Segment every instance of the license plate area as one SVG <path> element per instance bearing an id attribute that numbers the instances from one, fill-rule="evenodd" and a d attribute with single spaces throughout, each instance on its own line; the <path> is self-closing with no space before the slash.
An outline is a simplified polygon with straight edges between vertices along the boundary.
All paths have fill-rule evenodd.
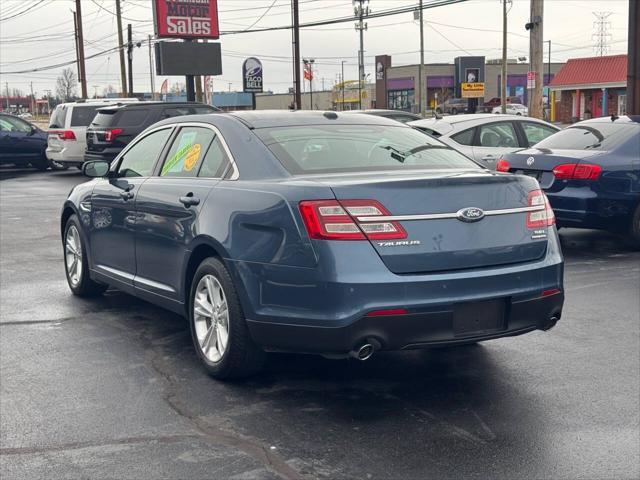
<path id="1" fill-rule="evenodd" d="M 542 171 L 538 170 L 517 170 L 517 171 L 513 173 L 520 174 L 521 174 L 532 177 L 538 180 L 540 180 L 542 175 Z"/>
<path id="2" fill-rule="evenodd" d="M 455 336 L 474 336 L 501 331 L 506 329 L 506 315 L 507 299 L 497 299 L 493 300 L 461 303 L 454 305 L 453 314 L 453 332 Z"/>

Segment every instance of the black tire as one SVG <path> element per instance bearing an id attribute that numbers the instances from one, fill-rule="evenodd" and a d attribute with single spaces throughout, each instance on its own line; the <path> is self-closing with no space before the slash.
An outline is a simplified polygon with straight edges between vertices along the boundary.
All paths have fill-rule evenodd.
<path id="1" fill-rule="evenodd" d="M 458 112 L 457 108 L 452 108 L 451 110 L 451 114 L 453 115 L 457 115 Z"/>
<path id="2" fill-rule="evenodd" d="M 69 287 L 74 295 L 85 297 L 97 296 L 103 293 L 108 287 L 107 285 L 93 281 L 90 277 L 85 243 L 81 233 L 81 226 L 79 221 L 77 215 L 73 214 L 67 221 L 64 231 L 63 242 L 63 257 L 66 277 Z M 80 257 L 81 267 L 81 271 L 79 280 L 75 282 L 71 280 L 67 259 L 68 254 L 66 244 L 68 238 L 69 232 L 72 228 L 76 229 L 81 247 Z"/>
<path id="3" fill-rule="evenodd" d="M 632 218 L 628 236 L 631 246 L 636 249 L 640 250 L 640 203 L 636 208 L 636 209 Z"/>
<path id="4" fill-rule="evenodd" d="M 44 171 L 48 169 L 50 165 L 49 166 L 49 161 L 47 160 L 45 155 L 43 154 L 41 158 L 37 160 L 33 161 L 30 162 L 31 166 L 36 169 L 40 171 Z"/>
<path id="5" fill-rule="evenodd" d="M 209 374 L 218 379 L 228 379 L 245 377 L 260 371 L 265 359 L 265 353 L 253 341 L 250 335 L 244 314 L 241 307 L 237 293 L 230 275 L 223 263 L 218 258 L 210 257 L 202 261 L 195 273 L 189 294 L 189 320 L 193 344 L 199 358 Z M 228 314 L 228 339 L 226 348 L 219 361 L 211 361 L 204 353 L 197 337 L 194 310 L 194 303 L 198 285 L 200 281 L 206 275 L 211 275 L 219 282 L 227 302 Z"/>

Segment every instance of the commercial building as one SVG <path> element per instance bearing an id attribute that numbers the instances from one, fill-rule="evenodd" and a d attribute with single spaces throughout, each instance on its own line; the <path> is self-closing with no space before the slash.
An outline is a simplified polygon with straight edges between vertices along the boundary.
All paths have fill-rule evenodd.
<path id="1" fill-rule="evenodd" d="M 358 80 L 353 80 L 337 84 L 330 90 L 318 91 L 314 91 L 312 96 L 310 92 L 305 92 L 301 94 L 302 109 L 308 110 L 312 108 L 311 102 L 313 98 L 313 110 L 334 110 L 338 111 L 359 109 L 358 96 Z M 264 110 L 267 109 L 288 109 L 293 103 L 293 93 L 276 94 L 270 93 L 264 94 L 256 94 L 256 109 Z M 375 84 L 366 84 L 361 91 L 362 99 L 362 109 L 372 108 L 375 101 Z"/>
<path id="2" fill-rule="evenodd" d="M 461 84 L 467 82 L 484 84 L 484 96 L 478 99 L 479 105 L 495 97 L 500 97 L 501 73 L 502 66 L 500 60 L 487 60 L 482 56 L 456 57 L 453 63 L 435 63 L 423 65 L 421 82 L 427 97 L 426 107 L 431 110 L 450 98 L 459 98 L 461 94 Z M 388 55 L 376 56 L 376 108 L 388 108 L 415 112 L 419 110 L 417 94 L 418 64 L 392 67 L 392 57 Z M 509 59 L 507 65 L 507 96 L 518 97 L 522 103 L 526 104 L 528 100 L 527 83 L 527 74 L 530 68 L 528 63 L 520 63 L 515 59 Z M 544 63 L 544 86 L 548 85 L 550 80 L 565 64 L 552 62 L 549 75 L 549 64 Z"/>
<path id="3" fill-rule="evenodd" d="M 614 114 L 623 115 L 626 111 L 627 55 L 612 55 L 595 57 L 570 59 L 551 82 L 552 100 L 552 120 L 566 123 L 573 122 L 587 118 L 605 116 Z"/>

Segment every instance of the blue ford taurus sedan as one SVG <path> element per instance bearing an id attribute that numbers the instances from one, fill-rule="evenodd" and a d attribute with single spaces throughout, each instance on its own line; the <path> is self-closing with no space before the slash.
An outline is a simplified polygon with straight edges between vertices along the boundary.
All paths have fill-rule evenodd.
<path id="1" fill-rule="evenodd" d="M 111 163 L 87 162 L 84 173 L 96 178 L 75 188 L 66 200 L 60 220 L 67 280 L 74 295 L 95 295 L 112 286 L 188 317 L 196 352 L 208 371 L 218 379 L 246 375 L 258 369 L 266 351 L 315 353 L 336 358 L 351 356 L 364 360 L 378 350 L 396 350 L 468 343 L 551 328 L 560 317 L 563 304 L 563 262 L 552 212 L 535 178 L 490 172 L 442 143 L 393 120 L 368 115 L 313 112 L 266 111 L 203 115 L 166 119 L 143 132 Z"/>
<path id="2" fill-rule="evenodd" d="M 526 174 L 536 178 L 548 197 L 557 219 L 558 226 L 609 230 L 615 232 L 627 234 L 633 243 L 640 249 L 640 116 L 613 116 L 593 119 L 577 123 L 548 137 L 529 149 L 503 155 L 496 165 L 498 171 Z"/>

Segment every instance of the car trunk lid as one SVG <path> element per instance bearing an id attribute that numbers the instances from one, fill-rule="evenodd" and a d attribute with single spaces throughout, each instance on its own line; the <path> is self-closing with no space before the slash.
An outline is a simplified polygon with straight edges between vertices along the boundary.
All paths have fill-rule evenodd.
<path id="1" fill-rule="evenodd" d="M 539 188 L 536 182 L 527 177 L 499 174 L 475 170 L 436 170 L 382 175 L 360 174 L 323 177 L 315 180 L 330 187 L 339 202 L 366 199 L 378 201 L 388 212 L 390 221 L 398 221 L 406 232 L 406 238 L 370 240 L 371 244 L 390 271 L 399 274 L 405 274 L 485 267 L 531 261 L 541 258 L 547 249 L 546 228 L 532 230 L 526 227 L 527 212 L 509 210 L 527 208 L 529 193 Z M 357 216 L 359 224 L 374 221 L 376 217 Z M 466 208 L 470 218 L 460 218 Z M 484 216 L 478 219 L 479 208 Z"/>

